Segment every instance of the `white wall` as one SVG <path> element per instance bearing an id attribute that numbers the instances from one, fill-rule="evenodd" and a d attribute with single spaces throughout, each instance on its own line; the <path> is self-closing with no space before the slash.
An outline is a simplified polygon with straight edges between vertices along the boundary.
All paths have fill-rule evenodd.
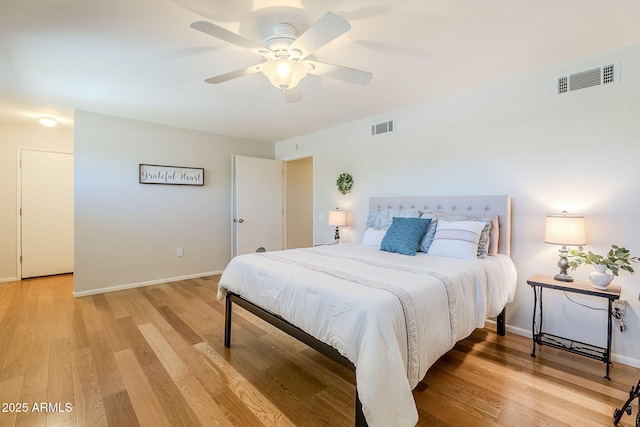
<path id="1" fill-rule="evenodd" d="M 509 306 L 507 319 L 512 329 L 526 334 L 530 331 L 533 294 L 525 279 L 536 273 L 557 274 L 557 247 L 543 243 L 545 215 L 566 211 L 586 214 L 588 250 L 604 252 L 613 244 L 625 246 L 635 255 L 640 255 L 640 170 L 640 45 L 580 61 L 534 72 L 484 87 L 282 142 L 276 144 L 276 158 L 284 159 L 312 153 L 314 157 L 315 218 L 338 206 L 350 210 L 349 228 L 341 234 L 345 240 L 359 240 L 362 234 L 370 196 L 461 195 L 508 194 L 513 197 L 512 257 L 520 273 L 515 301 Z M 606 313 L 583 308 L 569 302 L 561 292 L 545 292 L 545 325 L 551 325 L 550 332 L 601 345 L 606 343 Z M 622 298 L 627 300 L 626 333 L 614 332 L 613 351 L 617 360 L 640 367 L 640 268 L 637 275 L 622 274 L 614 283 L 622 285 Z M 621 64 L 621 85 L 558 97 L 553 94 L 556 76 L 591 68 L 617 58 Z M 342 197 L 334 184 L 341 172 L 350 172 L 355 180 L 352 193 Z M 370 124 L 395 119 L 395 133 L 369 137 Z M 316 221 L 314 243 L 331 241 L 332 231 L 324 222 Z M 606 308 L 603 300 L 586 297 L 573 297 L 575 301 Z M 586 280 L 591 267 L 584 267 L 572 273 L 575 278 Z"/>
<path id="2" fill-rule="evenodd" d="M 59 128 L 47 128 L 39 125 L 35 119 L 32 126 L 20 124 L 6 123 L 0 123 L 0 173 L 2 177 L 0 183 L 0 282 L 16 280 L 19 275 L 17 265 L 17 241 L 18 231 L 17 202 L 18 175 L 17 168 L 17 154 L 20 147 L 73 152 L 73 135 L 72 131 Z"/>
<path id="3" fill-rule="evenodd" d="M 75 122 L 75 294 L 80 295 L 169 280 L 202 275 L 223 270 L 230 259 L 231 237 L 231 154 L 268 158 L 273 158 L 274 146 L 270 144 L 112 117 L 76 110 Z M 138 183 L 138 168 L 140 163 L 205 168 L 205 186 L 147 185 Z M 176 257 L 177 247 L 183 248 L 183 257 Z"/>

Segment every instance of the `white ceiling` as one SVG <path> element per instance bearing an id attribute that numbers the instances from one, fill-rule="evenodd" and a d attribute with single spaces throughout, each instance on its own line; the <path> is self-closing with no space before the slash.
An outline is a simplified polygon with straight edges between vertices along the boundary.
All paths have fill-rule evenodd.
<path id="1" fill-rule="evenodd" d="M 44 113 L 60 118 L 62 126 L 71 126 L 74 109 L 264 141 L 275 142 L 388 111 L 542 67 L 640 43 L 640 2 L 636 0 L 429 0 L 61 0 L 0 0 L 0 121 L 31 122 Z M 313 59 L 373 72 L 373 79 L 366 87 L 309 74 L 300 84 L 303 101 L 286 104 L 283 95 L 260 73 L 216 85 L 204 83 L 206 78 L 259 63 L 261 57 L 190 28 L 192 21 L 208 20 L 260 43 L 278 22 L 289 22 L 301 33 L 330 10 L 351 22 L 351 30 L 312 54 Z"/>

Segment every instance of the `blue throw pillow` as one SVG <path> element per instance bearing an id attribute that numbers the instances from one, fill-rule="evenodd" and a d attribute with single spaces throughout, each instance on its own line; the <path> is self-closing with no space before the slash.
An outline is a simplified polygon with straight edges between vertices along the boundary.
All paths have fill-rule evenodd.
<path id="1" fill-rule="evenodd" d="M 408 218 L 394 217 L 391 225 L 387 231 L 381 243 L 380 249 L 383 251 L 408 255 L 415 256 L 419 245 L 426 232 L 431 220 L 423 218 Z"/>

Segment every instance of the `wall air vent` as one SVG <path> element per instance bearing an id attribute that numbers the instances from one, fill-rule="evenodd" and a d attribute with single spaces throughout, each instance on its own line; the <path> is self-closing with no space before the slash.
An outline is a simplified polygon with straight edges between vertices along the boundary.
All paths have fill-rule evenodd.
<path id="1" fill-rule="evenodd" d="M 556 87 L 556 95 L 562 95 L 590 88 L 595 88 L 610 85 L 619 84 L 619 61 L 615 61 L 592 69 L 586 70 L 563 76 L 557 78 Z"/>
<path id="2" fill-rule="evenodd" d="M 389 133 L 394 131 L 394 124 L 393 120 L 389 120 L 391 121 L 387 121 L 372 125 L 371 126 L 371 136 L 374 136 L 386 133 Z"/>

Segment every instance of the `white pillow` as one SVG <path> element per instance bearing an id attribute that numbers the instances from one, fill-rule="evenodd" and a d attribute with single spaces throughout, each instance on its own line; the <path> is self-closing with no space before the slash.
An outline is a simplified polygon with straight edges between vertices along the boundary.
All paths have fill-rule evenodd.
<path id="1" fill-rule="evenodd" d="M 428 253 L 430 255 L 469 259 L 473 259 L 477 258 L 478 243 L 485 224 L 479 221 L 448 221 L 439 219 L 437 223 L 437 227 L 433 242 L 429 248 Z"/>
<path id="2" fill-rule="evenodd" d="M 386 230 L 370 228 L 365 230 L 361 243 L 361 245 L 374 246 L 379 248 L 384 237 L 386 233 Z"/>

